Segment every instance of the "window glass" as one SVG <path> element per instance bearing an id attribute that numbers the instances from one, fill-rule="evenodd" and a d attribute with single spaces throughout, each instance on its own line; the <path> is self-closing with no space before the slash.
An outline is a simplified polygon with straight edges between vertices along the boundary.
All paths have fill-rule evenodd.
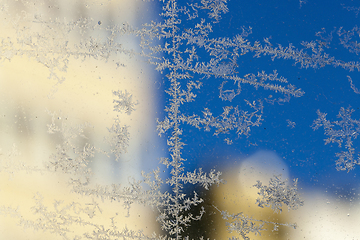
<path id="1" fill-rule="evenodd" d="M 2 0 L 0 4 L 1 29 L 0 36 L 0 130 L 0 237 L 6 239 L 294 239 L 356 239 L 360 234 L 357 225 L 359 206 L 359 167 L 358 136 L 360 132 L 359 88 L 358 75 L 360 64 L 358 60 L 360 30 L 357 25 L 360 8 L 354 1 L 264 1 L 188 0 L 134 1 Z"/>

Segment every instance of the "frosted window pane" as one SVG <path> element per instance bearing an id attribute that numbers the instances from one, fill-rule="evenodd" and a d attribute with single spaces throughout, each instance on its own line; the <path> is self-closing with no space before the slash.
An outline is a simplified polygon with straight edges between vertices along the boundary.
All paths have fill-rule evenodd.
<path id="1" fill-rule="evenodd" d="M 358 74 L 360 67 L 358 59 L 360 30 L 356 24 L 360 7 L 351 1 L 337 2 L 304 0 L 283 2 L 263 1 L 192 0 L 188 1 L 165 0 L 159 1 L 76 1 L 62 0 L 12 1 L 2 0 L 0 4 L 0 92 L 0 179 L 0 236 L 4 239 L 307 239 L 356 239 L 360 234 L 358 227 L 359 164 L 358 136 L 360 131 L 358 99 L 359 89 Z"/>

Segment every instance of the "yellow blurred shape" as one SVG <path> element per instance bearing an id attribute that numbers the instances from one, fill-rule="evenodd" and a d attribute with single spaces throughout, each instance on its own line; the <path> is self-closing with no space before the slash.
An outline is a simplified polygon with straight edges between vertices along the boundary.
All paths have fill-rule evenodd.
<path id="1" fill-rule="evenodd" d="M 131 136 L 129 151 L 124 157 L 124 162 L 120 168 L 114 169 L 113 160 L 104 161 L 99 158 L 93 165 L 103 166 L 108 172 L 97 174 L 92 187 L 98 184 L 107 184 L 120 181 L 113 172 L 121 172 L 120 176 L 139 174 L 142 143 L 152 137 L 153 131 L 151 125 L 154 120 L 154 97 L 151 80 L 152 75 L 144 64 L 134 57 L 123 55 L 116 55 L 109 58 L 107 62 L 100 60 L 88 59 L 84 61 L 70 56 L 67 72 L 55 71 L 59 77 L 65 77 L 65 81 L 60 83 L 48 78 L 50 73 L 49 68 L 37 61 L 35 53 L 21 56 L 12 56 L 10 61 L 6 60 L 0 64 L 0 106 L 2 110 L 0 117 L 0 145 L 1 151 L 0 162 L 0 239 L 58 239 L 50 232 L 35 231 L 17 226 L 19 219 L 36 221 L 38 217 L 31 208 L 37 204 L 33 197 L 40 193 L 43 198 L 43 203 L 47 210 L 54 213 L 54 201 L 63 201 L 57 209 L 76 202 L 76 206 L 90 207 L 94 201 L 98 203 L 101 211 L 96 211 L 92 219 L 85 213 L 72 213 L 98 226 L 103 225 L 105 229 L 113 228 L 111 220 L 113 218 L 119 231 L 125 227 L 135 230 L 142 230 L 147 235 L 158 229 L 153 212 L 150 208 L 135 204 L 130 210 L 130 217 L 126 217 L 127 212 L 122 203 L 82 196 L 71 192 L 68 183 L 69 176 L 48 172 L 24 171 L 23 164 L 41 169 L 57 145 L 62 143 L 60 137 L 47 134 L 47 124 L 51 124 L 51 118 L 46 111 L 61 113 L 70 126 L 87 122 L 91 125 L 84 134 L 88 137 L 85 141 L 99 148 L 107 148 L 104 138 L 118 114 L 122 124 L 131 126 L 130 132 Z M 19 3 L 9 1 L 9 16 L 26 13 L 31 15 L 35 13 L 33 9 L 41 10 L 45 19 L 90 17 L 99 20 L 99 24 L 117 24 L 125 21 L 136 23 L 141 7 L 134 1 L 53 1 L 35 1 L 29 5 L 23 6 Z M 114 98 L 112 91 L 127 90 L 139 104 L 130 116 L 113 112 Z M 11 21 L 3 21 L 1 37 L 9 38 L 14 42 L 13 49 L 27 47 L 16 43 L 16 36 Z M 93 226 L 78 226 L 74 221 L 69 227 L 69 238 L 98 229 Z M 6 207 L 18 210 L 19 215 L 12 217 L 6 214 Z M 134 40 L 129 36 L 123 46 L 129 48 L 133 47 Z M 14 143 L 18 152 L 17 156 L 8 156 L 12 151 Z M 127 63 L 117 69 L 116 61 Z M 30 22 L 24 25 L 37 24 Z M 46 5 L 36 5 L 41 2 Z M 1 19 L 9 17 L 4 15 Z M 57 215 L 57 220 L 62 220 Z M 33 30 L 38 30 L 35 26 Z"/>
<path id="2" fill-rule="evenodd" d="M 223 169 L 223 178 L 227 183 L 215 188 L 212 194 L 215 206 L 221 211 L 226 211 L 230 214 L 241 214 L 255 220 L 251 222 L 257 225 L 264 221 L 284 224 L 289 223 L 289 214 L 285 205 L 281 213 L 276 213 L 269 207 L 262 208 L 256 205 L 256 199 L 260 197 L 258 196 L 259 189 L 253 186 L 257 180 L 261 181 L 264 185 L 268 185 L 270 178 L 276 175 L 282 174 L 282 180 L 288 179 L 288 169 L 284 162 L 274 153 L 270 151 L 260 151 L 242 161 L 240 164 Z M 287 239 L 288 231 L 292 231 L 289 227 L 283 226 L 279 226 L 277 231 L 274 230 L 274 224 L 264 224 L 264 230 L 260 231 L 261 235 L 251 232 L 245 235 L 251 239 L 280 240 Z M 236 232 L 229 233 L 228 229 L 226 226 L 226 221 L 222 218 L 220 213 L 217 213 L 215 220 L 217 224 L 216 230 L 210 234 L 217 239 L 228 239 L 234 236 L 242 239 L 241 235 Z"/>

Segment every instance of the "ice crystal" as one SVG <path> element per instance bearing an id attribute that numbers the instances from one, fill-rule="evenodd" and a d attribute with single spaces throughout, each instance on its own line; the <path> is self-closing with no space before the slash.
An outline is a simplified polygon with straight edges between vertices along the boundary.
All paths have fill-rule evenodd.
<path id="1" fill-rule="evenodd" d="M 344 150 L 335 154 L 339 158 L 336 162 L 337 170 L 344 170 L 349 172 L 350 170 L 354 169 L 356 165 L 360 165 L 360 159 L 359 155 L 356 159 L 355 149 L 356 150 L 353 146 L 353 142 L 358 136 L 360 132 L 360 120 L 352 119 L 352 114 L 354 111 L 350 106 L 346 109 L 342 107 L 339 112 L 337 117 L 342 120 L 336 121 L 330 121 L 326 119 L 327 114 L 320 112 L 320 110 L 317 111 L 318 117 L 312 124 L 312 128 L 316 130 L 323 127 L 325 132 L 324 134 L 328 136 L 325 140 L 325 144 L 333 143 L 337 143 L 339 148 L 344 149 Z"/>
<path id="2" fill-rule="evenodd" d="M 113 94 L 119 98 L 112 101 L 117 104 L 114 107 L 114 111 L 121 112 L 125 111 L 124 112 L 129 115 L 135 110 L 135 106 L 139 103 L 137 102 L 132 101 L 132 95 L 125 90 L 125 92 L 121 91 L 113 91 Z"/>
<path id="3" fill-rule="evenodd" d="M 270 207 L 276 212 L 282 212 L 283 205 L 287 206 L 288 210 L 296 210 L 305 203 L 299 196 L 297 186 L 297 179 L 294 179 L 293 186 L 289 186 L 286 181 L 282 181 L 281 175 L 275 176 L 270 179 L 268 186 L 264 185 L 259 180 L 254 186 L 260 190 L 258 193 L 260 197 L 257 199 L 256 204 L 260 207 Z"/>

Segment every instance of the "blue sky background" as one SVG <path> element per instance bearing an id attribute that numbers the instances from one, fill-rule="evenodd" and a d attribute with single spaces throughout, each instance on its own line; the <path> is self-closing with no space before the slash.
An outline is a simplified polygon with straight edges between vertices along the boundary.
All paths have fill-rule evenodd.
<path id="1" fill-rule="evenodd" d="M 327 120 L 335 121 L 341 107 L 346 108 L 350 106 L 356 111 L 352 114 L 352 119 L 360 119 L 360 112 L 359 105 L 360 95 L 355 93 L 351 88 L 347 76 L 351 76 L 355 85 L 360 89 L 359 74 L 357 70 L 352 72 L 338 67 L 328 66 L 315 69 L 311 68 L 303 69 L 299 64 L 295 65 L 293 60 L 276 59 L 272 61 L 270 56 L 253 57 L 253 52 L 239 57 L 237 71 L 239 76 L 260 71 L 271 73 L 275 70 L 292 84 L 306 92 L 300 99 L 292 97 L 289 103 L 271 105 L 264 101 L 264 119 L 261 126 L 252 128 L 249 137 L 242 136 L 238 139 L 234 132 L 226 136 L 212 136 L 213 132 L 205 132 L 192 127 L 186 127 L 182 138 L 186 144 L 183 157 L 188 159 L 185 167 L 192 169 L 200 167 L 207 170 L 225 165 L 237 164 L 233 159 L 241 160 L 259 150 L 269 150 L 275 152 L 288 164 L 292 178 L 299 178 L 299 186 L 304 187 L 314 187 L 335 193 L 341 192 L 348 194 L 358 191 L 360 166 L 349 172 L 336 170 L 336 153 L 341 151 L 337 144 L 324 145 L 325 137 L 323 127 L 315 131 L 310 127 L 317 117 L 316 110 L 327 113 Z M 327 34 L 336 29 L 333 33 L 333 39 L 325 52 L 346 62 L 351 61 L 358 61 L 358 54 L 351 53 L 340 44 L 337 30 L 341 27 L 347 30 L 353 29 L 357 24 L 359 19 L 354 11 L 349 11 L 343 7 L 360 7 L 355 1 L 309 1 L 300 7 L 300 2 L 295 0 L 281 1 L 266 1 L 262 0 L 246 1 L 233 1 L 228 2 L 229 12 L 221 17 L 219 23 L 213 24 L 213 32 L 210 37 L 227 37 L 231 38 L 241 33 L 243 27 L 252 27 L 252 33 L 247 39 L 252 43 L 268 38 L 275 47 L 278 43 L 287 48 L 290 43 L 299 49 L 303 49 L 301 41 L 313 41 L 321 39 L 314 34 L 325 29 Z M 230 103 L 221 101 L 218 88 L 223 79 L 213 79 L 204 80 L 204 86 L 198 94 L 196 101 L 184 107 L 183 111 L 200 114 L 204 107 L 209 107 L 214 113 L 221 113 L 222 107 L 226 105 L 235 105 L 244 106 L 243 98 L 251 101 L 259 99 L 269 95 L 282 96 L 271 91 L 259 89 L 243 84 L 241 94 Z M 228 145 L 223 141 L 227 137 L 233 140 L 233 145 Z M 296 124 L 295 128 L 288 127 L 288 119 Z M 354 140 L 353 144 L 356 153 L 358 150 L 358 140 Z M 179 1 L 180 4 L 192 3 L 194 1 Z M 359 41 L 359 36 L 354 35 L 352 41 Z M 184 20 L 184 27 L 192 25 Z"/>

